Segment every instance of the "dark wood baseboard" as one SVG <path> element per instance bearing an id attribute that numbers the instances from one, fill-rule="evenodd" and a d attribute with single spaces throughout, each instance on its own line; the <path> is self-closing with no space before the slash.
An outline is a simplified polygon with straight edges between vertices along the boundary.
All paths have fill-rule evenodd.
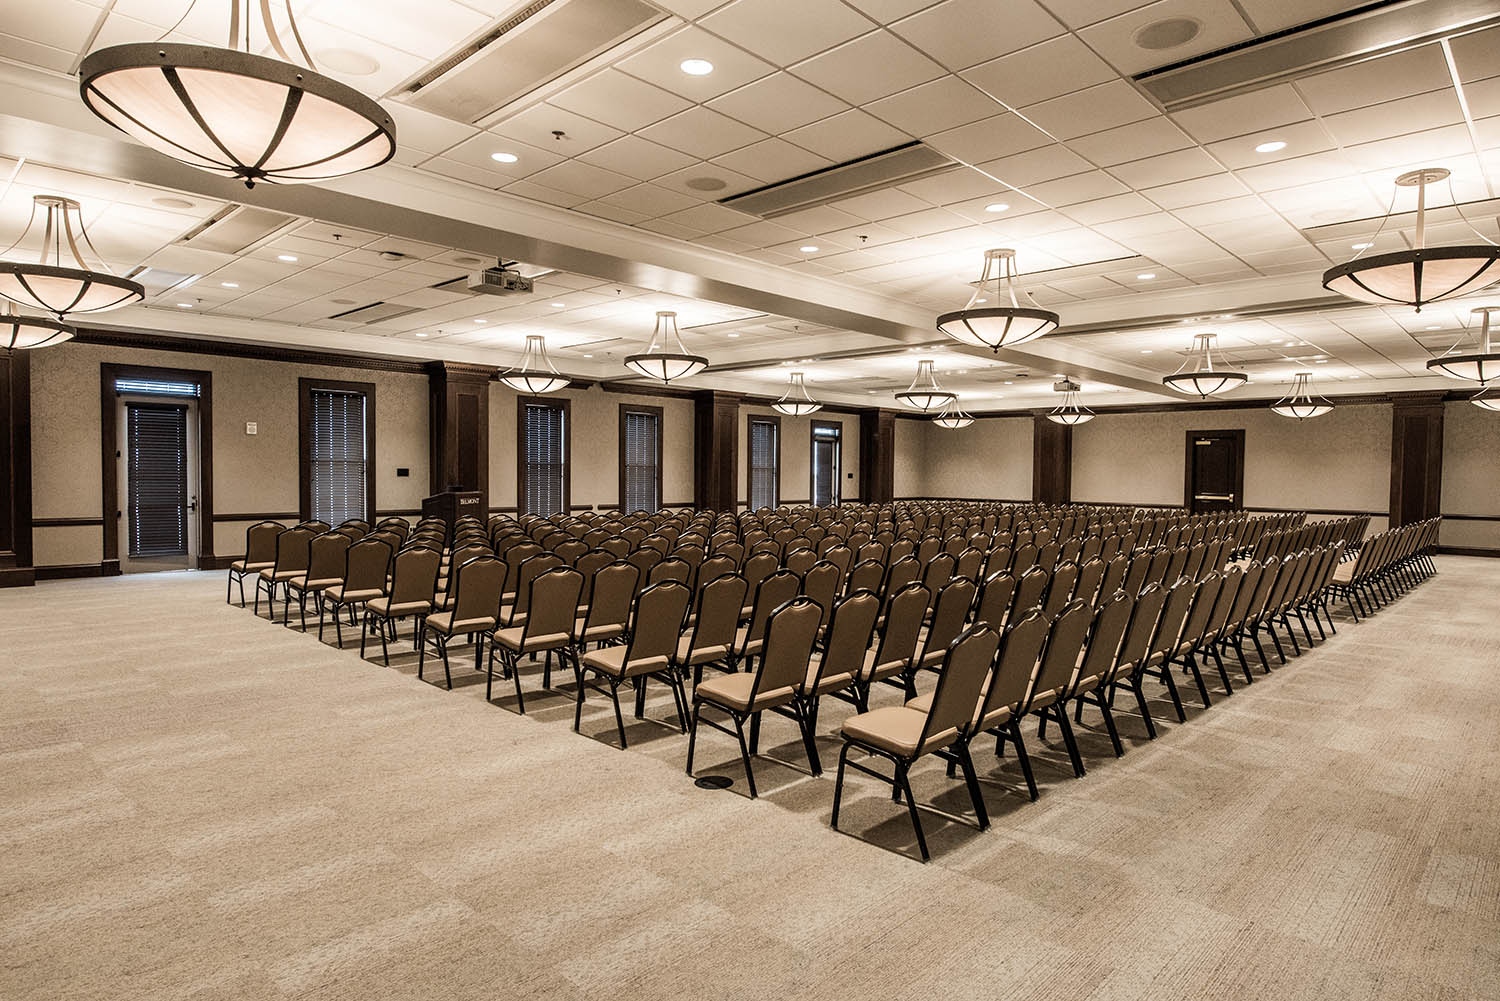
<path id="1" fill-rule="evenodd" d="M 0 569 L 0 588 L 21 587 L 26 587 L 34 585 L 36 578 L 36 572 L 34 568 L 28 567 L 7 567 Z"/>
<path id="2" fill-rule="evenodd" d="M 227 570 L 233 562 L 240 559 L 241 555 L 217 555 L 210 557 L 203 557 L 198 560 L 198 570 Z"/>
<path id="3" fill-rule="evenodd" d="M 101 562 L 66 565 L 39 566 L 35 568 L 35 580 L 42 581 L 89 578 L 114 575 L 105 572 L 105 564 Z M 117 562 L 113 565 L 118 566 Z"/>
<path id="4" fill-rule="evenodd" d="M 1439 545 L 1436 551 L 1441 555 L 1453 555 L 1492 558 L 1500 558 L 1500 549 L 1492 548 L 1457 547 Z"/>

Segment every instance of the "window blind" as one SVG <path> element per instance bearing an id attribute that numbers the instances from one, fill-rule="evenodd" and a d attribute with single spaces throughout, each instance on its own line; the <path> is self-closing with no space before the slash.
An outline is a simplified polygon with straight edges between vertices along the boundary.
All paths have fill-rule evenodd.
<path id="1" fill-rule="evenodd" d="M 367 402 L 364 393 L 314 388 L 309 393 L 312 412 L 309 469 L 311 518 L 336 526 L 349 519 L 369 520 L 367 509 Z"/>
<path id="2" fill-rule="evenodd" d="M 652 512 L 659 510 L 661 500 L 657 493 L 661 470 L 661 427 L 659 415 L 653 412 L 626 410 L 623 415 L 624 433 L 621 445 L 621 459 L 624 475 L 624 495 L 621 499 L 622 508 L 628 512 L 641 510 Z"/>
<path id="3" fill-rule="evenodd" d="M 748 425 L 749 437 L 749 504 L 752 509 L 777 506 L 777 487 L 779 476 L 778 426 L 776 422 L 751 418 Z"/>
<path id="4" fill-rule="evenodd" d="M 187 501 L 186 406 L 167 404 L 127 404 L 127 459 L 129 556 L 133 558 L 187 554 Z"/>
<path id="5" fill-rule="evenodd" d="M 829 506 L 837 503 L 841 460 L 841 427 L 815 424 L 813 429 L 812 452 L 812 503 L 817 506 Z"/>
<path id="6" fill-rule="evenodd" d="M 566 453 L 566 414 L 563 407 L 556 404 L 527 402 L 524 406 L 521 435 L 523 483 L 520 492 L 520 505 L 523 513 L 547 516 L 566 511 L 566 480 L 568 472 L 568 457 Z"/>

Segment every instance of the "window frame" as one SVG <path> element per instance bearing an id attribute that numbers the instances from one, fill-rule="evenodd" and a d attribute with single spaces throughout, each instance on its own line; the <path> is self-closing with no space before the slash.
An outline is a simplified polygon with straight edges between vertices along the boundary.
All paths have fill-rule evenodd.
<path id="1" fill-rule="evenodd" d="M 626 503 L 626 461 L 627 457 L 626 438 L 627 415 L 633 413 L 654 416 L 656 423 L 656 454 L 657 458 L 655 474 L 656 507 L 652 514 L 664 508 L 664 407 L 631 403 L 621 403 L 618 407 L 618 429 L 619 479 L 616 505 L 622 513 L 629 513 Z"/>
<path id="2" fill-rule="evenodd" d="M 363 394 L 365 402 L 365 429 L 366 455 L 365 470 L 366 508 L 364 520 L 373 524 L 378 516 L 376 487 L 377 441 L 376 431 L 377 425 L 376 387 L 374 383 L 342 381 L 303 377 L 298 379 L 299 409 L 299 513 L 303 521 L 312 519 L 312 486 L 311 482 L 313 419 L 312 395 L 314 391 L 325 391 Z"/>
<path id="3" fill-rule="evenodd" d="M 773 503 L 769 505 L 772 510 L 780 506 L 781 498 L 780 480 L 782 471 L 782 436 L 781 417 L 774 415 L 751 414 L 747 416 L 745 441 L 746 463 L 746 508 L 753 511 L 759 509 L 753 504 L 754 494 L 754 473 L 752 424 L 761 423 L 772 425 L 775 429 L 774 465 L 772 471 L 772 495 Z"/>
<path id="4" fill-rule="evenodd" d="M 516 445 L 516 459 L 517 465 L 515 506 L 518 515 L 526 514 L 524 501 L 526 496 L 527 470 L 525 409 L 529 405 L 540 405 L 563 410 L 563 439 L 562 514 L 571 513 L 571 479 L 573 452 L 571 439 L 573 425 L 571 411 L 571 400 L 565 397 L 517 395 Z"/>
<path id="5" fill-rule="evenodd" d="M 809 479 L 809 503 L 816 506 L 816 469 L 814 459 L 819 429 L 836 431 L 838 459 L 832 482 L 833 496 L 829 506 L 839 506 L 842 502 L 842 494 L 841 483 L 844 471 L 842 450 L 844 425 L 841 421 L 811 419 L 809 431 L 809 457 L 808 461 Z"/>

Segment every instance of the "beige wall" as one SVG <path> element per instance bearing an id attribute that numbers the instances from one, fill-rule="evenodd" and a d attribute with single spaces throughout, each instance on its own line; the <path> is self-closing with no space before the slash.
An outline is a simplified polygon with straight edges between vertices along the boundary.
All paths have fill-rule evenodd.
<path id="1" fill-rule="evenodd" d="M 1444 546 L 1500 549 L 1500 414 L 1476 407 L 1465 400 L 1446 404 L 1444 412 L 1444 446 L 1440 510 L 1446 515 L 1481 515 L 1495 517 L 1494 521 L 1446 520 L 1442 526 L 1441 541 Z"/>
<path id="2" fill-rule="evenodd" d="M 942 428 L 925 420 L 897 420 L 897 426 L 910 425 L 919 429 L 926 496 L 940 498 L 976 498 L 1024 501 L 1032 496 L 1033 422 L 1029 417 L 979 419 L 969 427 L 955 430 Z"/>
<path id="3" fill-rule="evenodd" d="M 748 471 L 749 467 L 748 420 L 751 415 L 778 417 L 781 424 L 779 498 L 784 503 L 808 503 L 811 496 L 811 430 L 813 420 L 842 425 L 840 498 L 844 501 L 857 501 L 860 495 L 859 438 L 859 419 L 857 415 L 821 411 L 809 416 L 796 417 L 779 414 L 768 406 L 747 405 L 740 408 L 738 423 L 738 498 L 743 506 L 748 502 Z"/>
<path id="4" fill-rule="evenodd" d="M 893 424 L 893 493 L 896 498 L 927 496 L 927 483 L 924 445 L 927 425 L 921 421 L 896 419 Z"/>
<path id="5" fill-rule="evenodd" d="M 667 505 L 692 504 L 693 492 L 694 406 L 690 399 L 650 397 L 610 392 L 596 386 L 583 390 L 564 390 L 552 395 L 570 401 L 572 458 L 571 462 L 570 503 L 575 506 L 613 507 L 618 503 L 619 457 L 619 409 L 621 404 L 643 404 L 663 408 L 663 503 Z M 492 507 L 515 507 L 516 485 L 518 394 L 501 384 L 493 383 L 489 399 L 490 429 L 490 503 Z"/>
<path id="6" fill-rule="evenodd" d="M 100 456 L 100 365 L 110 363 L 210 371 L 213 385 L 213 500 L 215 513 L 258 514 L 296 512 L 299 502 L 298 437 L 298 378 L 307 377 L 376 384 L 376 504 L 380 511 L 417 509 L 428 490 L 428 380 L 424 375 L 68 343 L 31 355 L 33 519 L 100 518 L 102 502 Z M 39 566 L 96 563 L 102 559 L 102 529 L 95 527 L 37 527 L 34 536 L 34 562 Z M 214 527 L 214 551 L 221 556 L 242 552 L 246 522 L 217 522 Z M 244 434 L 247 420 L 259 425 L 255 437 Z M 395 477 L 397 466 L 410 468 L 409 478 Z"/>

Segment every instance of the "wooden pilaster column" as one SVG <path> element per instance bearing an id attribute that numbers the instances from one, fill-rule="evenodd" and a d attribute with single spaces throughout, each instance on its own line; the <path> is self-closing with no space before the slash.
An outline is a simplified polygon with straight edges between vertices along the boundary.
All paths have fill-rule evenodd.
<path id="1" fill-rule="evenodd" d="M 1071 449 L 1072 427 L 1054 422 L 1039 414 L 1034 416 L 1033 501 L 1050 504 L 1068 503 L 1071 498 Z"/>
<path id="2" fill-rule="evenodd" d="M 894 497 L 895 443 L 894 439 L 895 411 L 882 408 L 860 410 L 860 500 L 865 503 L 879 504 L 890 503 Z"/>
<path id="3" fill-rule="evenodd" d="M 1393 404 L 1392 449 L 1390 500 L 1390 527 L 1426 520 L 1439 514 L 1443 451 L 1443 391 L 1399 396 Z"/>
<path id="4" fill-rule="evenodd" d="M 694 455 L 694 503 L 697 508 L 728 512 L 736 511 L 738 498 L 739 394 L 705 390 L 694 393 L 695 414 Z"/>
<path id="5" fill-rule="evenodd" d="M 29 354 L 24 350 L 0 350 L 0 586 L 28 586 L 34 583 L 32 539 L 32 499 Z"/>
<path id="6" fill-rule="evenodd" d="M 453 487 L 481 492 L 481 511 L 489 510 L 489 422 L 488 415 L 490 382 L 497 371 L 494 367 L 452 362 L 433 362 L 428 366 L 430 385 L 430 489 L 433 494 Z"/>

